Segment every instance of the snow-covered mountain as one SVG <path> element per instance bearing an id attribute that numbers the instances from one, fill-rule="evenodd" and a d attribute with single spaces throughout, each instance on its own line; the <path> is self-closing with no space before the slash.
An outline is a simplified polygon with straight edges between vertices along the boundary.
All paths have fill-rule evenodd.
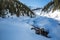
<path id="1" fill-rule="evenodd" d="M 60 20 L 60 11 L 58 10 L 57 10 L 53 12 L 51 11 L 47 13 L 48 12 L 43 12 L 42 9 L 37 9 L 39 10 L 35 10 L 33 11 L 36 15 L 43 16 L 56 19 L 56 20 Z"/>

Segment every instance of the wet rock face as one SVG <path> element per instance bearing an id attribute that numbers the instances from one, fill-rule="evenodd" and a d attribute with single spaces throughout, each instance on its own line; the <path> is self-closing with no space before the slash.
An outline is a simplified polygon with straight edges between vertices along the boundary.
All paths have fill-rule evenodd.
<path id="1" fill-rule="evenodd" d="M 46 32 L 44 28 L 39 29 L 41 28 L 35 27 L 33 28 L 31 28 L 31 30 L 35 30 L 35 33 L 39 35 L 44 35 L 42 36 L 48 37 L 49 32 L 47 30 Z"/>

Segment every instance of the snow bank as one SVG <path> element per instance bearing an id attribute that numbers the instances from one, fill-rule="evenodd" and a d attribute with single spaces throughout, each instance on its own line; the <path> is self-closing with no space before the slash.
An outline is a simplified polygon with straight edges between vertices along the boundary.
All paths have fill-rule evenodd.
<path id="1" fill-rule="evenodd" d="M 49 31 L 49 36 L 53 37 L 52 38 L 51 40 L 60 40 L 60 34 L 59 36 L 60 31 L 58 30 L 60 30 L 60 26 L 58 21 L 54 19 L 45 17 L 40 16 L 35 18 L 29 19 L 27 20 L 27 24 L 34 25 L 36 27 L 43 28 L 48 31 Z"/>
<path id="2" fill-rule="evenodd" d="M 24 22 L 21 21 L 26 20 L 29 18 L 26 19 L 24 18 L 20 20 L 20 18 L 18 21 L 18 18 L 12 18 L 14 19 L 8 18 L 4 19 L 0 19 L 1 23 L 0 21 L 0 39 L 3 40 L 38 40 L 42 39 L 43 40 L 47 40 L 49 39 L 42 36 L 36 35 L 31 29 L 32 26 L 29 25 Z M 44 38 L 45 39 L 43 39 L 43 38 Z"/>
<path id="3" fill-rule="evenodd" d="M 26 17 L 22 17 L 16 18 L 18 17 L 12 18 L 8 18 L 4 19 L 0 18 L 0 36 L 1 34 L 0 39 L 3 40 L 60 40 L 60 34 L 59 36 L 60 30 L 59 32 L 60 28 L 58 24 L 58 21 L 55 20 L 50 18 L 43 17 L 39 16 L 41 17 L 32 18 Z M 51 38 L 47 38 L 43 36 L 35 34 L 33 30 L 31 30 L 32 26 L 30 25 L 34 25 L 38 27 L 42 28 L 42 27 L 49 30 L 50 31 L 49 36 L 53 37 Z"/>
<path id="4" fill-rule="evenodd" d="M 36 14 L 37 15 L 46 17 L 55 19 L 60 21 L 60 11 L 59 10 L 55 10 L 53 13 L 52 10 L 49 12 L 48 13 L 46 12 L 41 11 L 41 9 L 39 10 L 34 11 Z"/>

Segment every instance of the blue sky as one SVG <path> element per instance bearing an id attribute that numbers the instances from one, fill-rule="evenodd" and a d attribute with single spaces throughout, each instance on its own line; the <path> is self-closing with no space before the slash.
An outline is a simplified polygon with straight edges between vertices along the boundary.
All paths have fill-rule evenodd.
<path id="1" fill-rule="evenodd" d="M 28 6 L 37 7 L 44 7 L 47 3 L 51 1 L 52 0 L 20 0 L 21 2 Z"/>

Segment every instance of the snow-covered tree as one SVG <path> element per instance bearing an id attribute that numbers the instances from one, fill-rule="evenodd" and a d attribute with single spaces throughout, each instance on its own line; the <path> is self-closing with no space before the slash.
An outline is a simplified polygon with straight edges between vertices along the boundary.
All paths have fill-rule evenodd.
<path id="1" fill-rule="evenodd" d="M 16 14 L 17 17 L 21 16 L 19 15 L 24 15 L 22 16 L 26 15 L 32 17 L 35 15 L 31 10 L 31 9 L 24 4 L 22 3 L 18 0 L 0 0 L 0 17 L 4 17 L 8 14 L 4 12 L 8 10 L 9 10 L 10 14 L 12 15 Z"/>
<path id="2" fill-rule="evenodd" d="M 60 9 L 60 0 L 53 0 L 51 1 L 46 5 L 44 7 L 42 10 L 43 11 L 51 11 L 52 8 L 53 12 L 58 9 Z"/>

